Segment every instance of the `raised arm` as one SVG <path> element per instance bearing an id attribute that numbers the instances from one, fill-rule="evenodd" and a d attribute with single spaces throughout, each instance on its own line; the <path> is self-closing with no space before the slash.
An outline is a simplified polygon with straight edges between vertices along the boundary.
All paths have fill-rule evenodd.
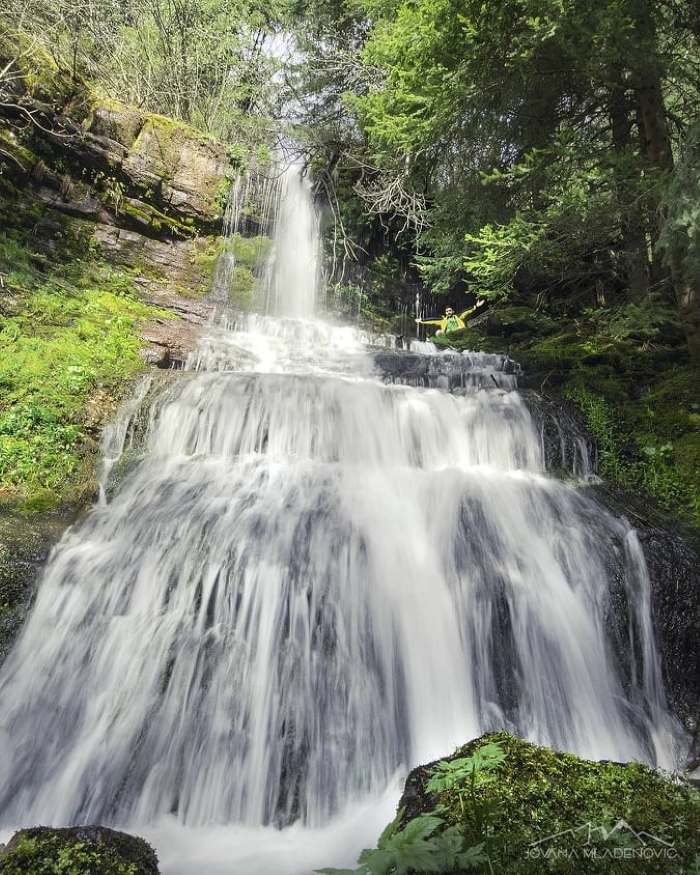
<path id="1" fill-rule="evenodd" d="M 480 308 L 486 303 L 486 299 L 479 299 L 474 306 L 464 311 L 458 315 L 458 318 L 464 320 L 475 311 Z"/>

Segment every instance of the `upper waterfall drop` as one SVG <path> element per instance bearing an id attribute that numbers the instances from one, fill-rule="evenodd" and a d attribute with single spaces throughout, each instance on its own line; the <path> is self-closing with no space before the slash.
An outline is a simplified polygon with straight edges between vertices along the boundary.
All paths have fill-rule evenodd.
<path id="1" fill-rule="evenodd" d="M 299 164 L 288 164 L 281 172 L 275 213 L 272 254 L 265 271 L 264 284 L 265 311 L 271 315 L 286 317 L 312 317 L 315 312 L 318 281 L 320 240 L 318 217 L 315 210 L 311 182 Z"/>

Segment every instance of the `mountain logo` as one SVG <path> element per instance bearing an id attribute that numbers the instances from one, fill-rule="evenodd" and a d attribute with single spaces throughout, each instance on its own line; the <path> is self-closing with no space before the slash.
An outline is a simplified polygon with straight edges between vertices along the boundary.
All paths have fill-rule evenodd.
<path id="1" fill-rule="evenodd" d="M 632 844 L 636 843 L 642 846 L 646 846 L 655 844 L 671 848 L 675 844 L 645 831 L 637 831 L 628 823 L 624 819 L 620 819 L 611 827 L 590 822 L 585 823 L 575 828 L 571 828 L 548 836 L 530 843 L 529 847 L 536 847 L 545 843 L 560 839 L 565 836 L 572 836 L 586 839 L 580 843 L 587 846 L 601 841 L 625 844 Z"/>
<path id="2" fill-rule="evenodd" d="M 613 826 L 596 824 L 591 822 L 550 835 L 530 843 L 526 850 L 526 856 L 530 859 L 565 860 L 614 860 L 627 859 L 632 860 L 675 859 L 678 855 L 673 843 L 664 837 L 634 829 L 625 819 L 619 819 Z"/>

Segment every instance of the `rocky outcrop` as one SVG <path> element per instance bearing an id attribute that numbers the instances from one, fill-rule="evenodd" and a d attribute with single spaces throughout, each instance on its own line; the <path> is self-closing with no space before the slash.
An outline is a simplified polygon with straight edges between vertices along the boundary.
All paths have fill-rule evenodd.
<path id="1" fill-rule="evenodd" d="M 0 513 L 0 664 L 4 660 L 13 639 L 24 618 L 35 582 L 47 558 L 51 548 L 59 539 L 67 524 L 53 517 L 37 515 L 31 519 Z"/>
<path id="2" fill-rule="evenodd" d="M 227 191 L 230 169 L 223 147 L 206 140 L 184 126 L 153 116 L 144 119 L 142 132 L 130 147 L 95 135 L 59 117 L 53 120 L 53 133 L 40 136 L 29 128 L 35 151 L 22 153 L 22 163 L 12 162 L 6 154 L 2 198 L 18 219 L 25 215 L 36 234 L 36 214 L 41 210 L 41 225 L 51 241 L 51 222 L 61 228 L 67 219 L 74 222 L 73 233 L 111 262 L 139 270 L 146 280 L 197 296 L 206 292 L 210 280 L 211 258 L 202 257 L 220 232 L 222 210 Z M 128 120 L 134 113 L 128 106 L 122 112 Z M 118 110 L 110 108 L 113 117 Z"/>
<path id="3" fill-rule="evenodd" d="M 671 710 L 682 722 L 695 739 L 694 757 L 700 756 L 700 634 L 700 556 L 691 546 L 676 535 L 650 526 L 641 526 L 638 530 L 648 566 L 652 588 L 652 609 L 657 642 L 661 656 L 665 688 Z"/>
<path id="4" fill-rule="evenodd" d="M 182 123 L 112 100 L 97 100 L 84 84 L 57 68 L 53 60 L 37 51 L 23 51 L 19 38 L 5 33 L 0 41 L 0 69 L 11 70 L 12 91 L 6 94 L 0 81 L 0 223 L 31 234 L 38 252 L 50 259 L 74 246 L 77 256 L 87 250 L 138 275 L 137 289 L 146 300 L 153 300 L 187 318 L 179 346 L 163 336 L 147 354 L 148 361 L 177 363 L 193 337 L 192 325 L 200 324 L 206 315 L 193 301 L 204 296 L 209 288 L 227 194 L 233 169 L 225 146 Z"/>
<path id="5" fill-rule="evenodd" d="M 9 873 L 88 872 L 92 875 L 121 875 L 126 872 L 136 875 L 159 875 L 158 858 L 152 847 L 143 839 L 101 826 L 79 826 L 68 828 L 35 827 L 18 831 L 5 846 L 0 845 L 0 871 Z"/>
<path id="6" fill-rule="evenodd" d="M 538 746 L 502 732 L 481 736 L 440 761 L 415 768 L 407 777 L 393 834 L 387 829 L 380 840 L 380 853 L 385 866 L 392 854 L 401 854 L 405 869 L 417 869 L 420 861 L 421 871 L 473 871 L 453 863 L 460 853 L 465 861 L 478 850 L 490 860 L 488 871 L 536 875 L 544 871 L 566 875 L 576 872 L 604 874 L 613 871 L 649 875 L 679 875 L 690 870 L 696 860 L 698 830 L 700 826 L 700 795 L 693 786 L 637 763 L 594 762 Z M 364 851 L 363 863 L 373 859 L 374 851 Z"/>

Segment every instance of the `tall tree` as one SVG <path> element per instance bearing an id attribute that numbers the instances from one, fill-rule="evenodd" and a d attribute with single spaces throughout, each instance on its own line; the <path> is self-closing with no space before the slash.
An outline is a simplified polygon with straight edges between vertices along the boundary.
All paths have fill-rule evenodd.
<path id="1" fill-rule="evenodd" d="M 224 139 L 236 140 L 249 126 L 250 117 L 267 113 L 274 102 L 274 92 L 270 85 L 279 65 L 274 53 L 267 50 L 284 17 L 284 0 L 263 3 L 258 0 L 8 0 L 7 21 L 11 26 L 40 40 L 61 65 L 98 83 L 108 94 L 157 112 L 189 122 Z M 262 136 L 261 129 L 250 136 Z"/>

